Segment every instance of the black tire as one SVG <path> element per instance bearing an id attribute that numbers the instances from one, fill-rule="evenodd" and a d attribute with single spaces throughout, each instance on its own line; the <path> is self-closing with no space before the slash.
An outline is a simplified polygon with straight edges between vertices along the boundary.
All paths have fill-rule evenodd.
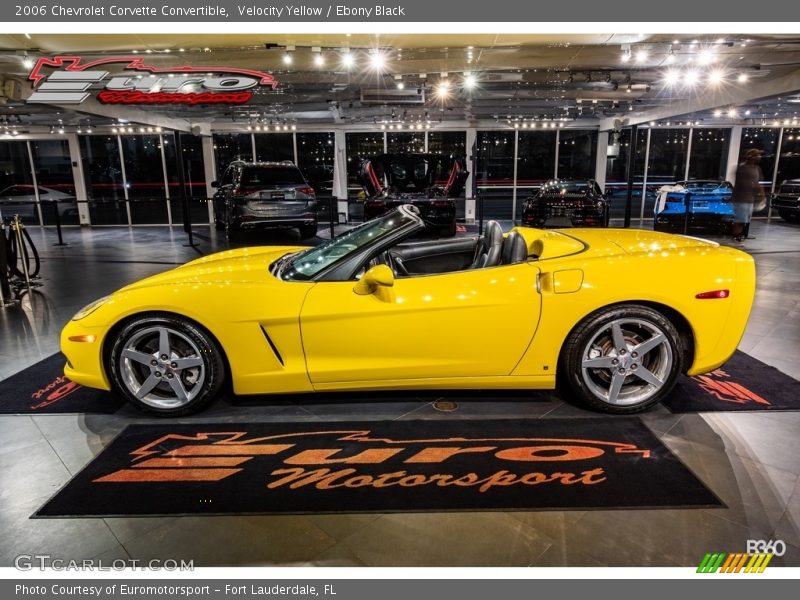
<path id="1" fill-rule="evenodd" d="M 456 221 L 449 224 L 442 229 L 441 234 L 446 237 L 454 237 L 457 232 L 457 226 Z"/>
<path id="2" fill-rule="evenodd" d="M 644 411 L 660 401 L 673 389 L 678 377 L 684 369 L 684 357 L 690 355 L 686 340 L 681 336 L 673 323 L 663 314 L 651 308 L 635 304 L 614 305 L 598 310 L 584 318 L 570 333 L 562 348 L 559 366 L 559 387 L 572 395 L 589 407 L 600 412 L 616 414 L 629 414 Z M 614 347 L 601 351 L 602 344 L 595 346 L 592 342 L 605 340 L 604 336 L 613 336 L 611 327 L 619 323 L 626 344 L 627 356 L 620 356 Z M 651 338 L 637 337 L 655 331 L 664 335 L 664 341 L 650 349 L 643 351 L 641 358 L 634 352 L 635 345 Z M 583 369 L 584 360 L 607 360 L 612 363 L 616 358 L 618 366 L 613 366 Z M 652 374 L 651 368 L 660 374 L 660 386 L 644 381 L 637 373 L 643 375 Z M 618 403 L 610 402 L 614 378 L 619 374 L 623 382 L 615 398 Z M 608 385 L 608 393 L 605 398 L 600 395 L 604 385 Z M 624 375 L 620 358 L 626 361 Z"/>
<path id="3" fill-rule="evenodd" d="M 177 316 L 158 314 L 145 314 L 130 321 L 115 333 L 106 356 L 106 370 L 113 390 L 143 412 L 164 417 L 174 417 L 194 413 L 204 408 L 219 396 L 223 388 L 226 376 L 225 362 L 220 348 L 211 335 L 191 321 Z M 165 362 L 158 362 L 158 333 L 165 328 L 176 347 Z M 123 351 L 132 350 L 132 344 L 145 357 L 151 348 L 157 352 L 151 356 L 158 365 L 147 364 L 123 356 Z M 134 392 L 133 387 L 144 388 L 150 376 L 157 376 L 159 383 L 140 400 Z M 171 369 L 167 362 L 181 360 L 199 360 L 203 366 Z M 178 397 L 167 378 L 179 383 L 186 394 L 185 402 Z M 189 348 L 188 352 L 181 353 L 181 348 Z M 176 397 L 170 404 L 170 396 Z"/>
<path id="4" fill-rule="evenodd" d="M 225 231 L 226 227 L 224 221 L 220 220 L 220 219 L 215 217 L 214 224 L 216 232 L 217 231 Z"/>
<path id="5" fill-rule="evenodd" d="M 798 221 L 798 214 L 786 209 L 779 209 L 778 213 L 781 218 L 785 221 L 794 223 Z"/>
<path id="6" fill-rule="evenodd" d="M 316 222 L 311 225 L 302 225 L 298 227 L 299 232 L 301 239 L 308 239 L 312 238 L 316 236 L 318 231 L 318 223 Z"/>

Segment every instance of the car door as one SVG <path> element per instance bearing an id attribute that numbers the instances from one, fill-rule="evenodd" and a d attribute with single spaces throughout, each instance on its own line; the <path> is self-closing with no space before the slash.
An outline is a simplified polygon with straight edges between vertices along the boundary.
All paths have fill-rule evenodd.
<path id="1" fill-rule="evenodd" d="M 301 331 L 309 376 L 313 384 L 341 382 L 508 375 L 523 355 L 534 335 L 539 319 L 541 304 L 537 288 L 538 266 L 527 263 L 434 275 L 396 278 L 392 287 L 381 287 L 373 294 L 359 295 L 354 292 L 354 281 L 321 281 L 311 289 L 301 310 Z"/>
<path id="2" fill-rule="evenodd" d="M 215 216 L 217 223 L 224 223 L 226 220 L 226 214 L 227 210 L 226 203 L 227 195 L 230 193 L 233 181 L 234 167 L 229 165 L 219 182 L 219 186 L 213 197 Z"/>

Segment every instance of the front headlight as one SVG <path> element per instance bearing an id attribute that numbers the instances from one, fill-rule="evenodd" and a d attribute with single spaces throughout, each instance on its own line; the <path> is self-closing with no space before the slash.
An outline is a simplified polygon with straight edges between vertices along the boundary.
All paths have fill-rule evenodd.
<path id="1" fill-rule="evenodd" d="M 82 319 L 86 317 L 92 313 L 98 308 L 109 300 L 112 297 L 109 295 L 96 300 L 89 304 L 84 307 L 75 314 L 72 318 L 73 321 L 77 321 Z"/>

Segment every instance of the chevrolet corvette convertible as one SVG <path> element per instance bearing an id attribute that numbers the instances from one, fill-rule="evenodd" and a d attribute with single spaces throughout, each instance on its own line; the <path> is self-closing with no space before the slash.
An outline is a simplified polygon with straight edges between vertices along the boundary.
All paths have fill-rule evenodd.
<path id="1" fill-rule="evenodd" d="M 201 409 L 228 388 L 237 394 L 404 389 L 542 389 L 559 388 L 592 408 L 617 414 L 644 410 L 668 394 L 680 373 L 695 375 L 716 369 L 732 355 L 743 333 L 754 296 L 755 274 L 753 259 L 743 252 L 694 238 L 637 230 L 589 229 L 547 230 L 518 227 L 504 234 L 497 222 L 488 222 L 483 236 L 421 241 L 413 236 L 426 226 L 414 207 L 406 204 L 315 247 L 250 247 L 210 255 L 128 286 L 81 309 L 63 331 L 60 344 L 67 359 L 64 375 L 81 385 L 115 391 L 145 411 L 162 415 L 180 415 Z"/>

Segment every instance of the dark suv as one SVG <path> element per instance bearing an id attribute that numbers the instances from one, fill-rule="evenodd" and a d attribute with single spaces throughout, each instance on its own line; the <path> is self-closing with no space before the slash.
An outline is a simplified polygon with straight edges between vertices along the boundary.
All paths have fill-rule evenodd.
<path id="1" fill-rule="evenodd" d="M 226 231 L 229 241 L 235 241 L 242 232 L 272 228 L 298 228 L 302 239 L 315 236 L 318 227 L 315 191 L 307 182 L 298 168 L 291 161 L 252 163 L 235 161 L 228 166 L 220 180 L 211 183 L 217 190 L 214 196 L 215 218 L 217 229 Z"/>
<path id="2" fill-rule="evenodd" d="M 781 218 L 787 221 L 796 221 L 800 220 L 800 179 L 793 179 L 782 182 L 778 190 L 773 197 L 771 204 L 773 208 L 777 209 Z"/>

